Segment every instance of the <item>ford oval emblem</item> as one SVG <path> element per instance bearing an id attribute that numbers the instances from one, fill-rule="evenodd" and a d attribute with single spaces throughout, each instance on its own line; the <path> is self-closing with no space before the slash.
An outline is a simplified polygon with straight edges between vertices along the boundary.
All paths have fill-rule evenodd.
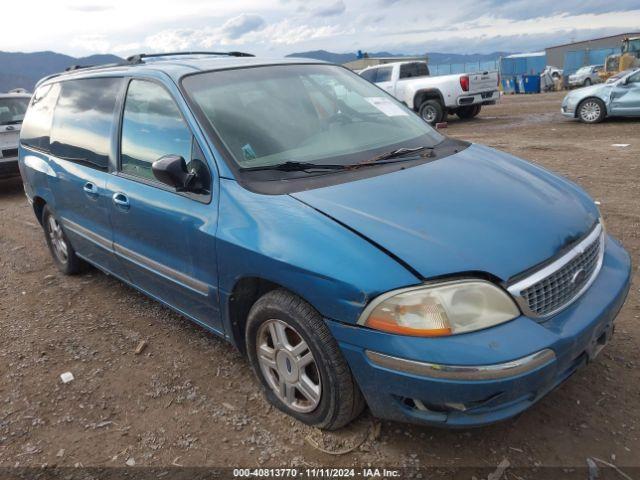
<path id="1" fill-rule="evenodd" d="M 571 284 L 576 285 L 578 285 L 582 283 L 586 278 L 587 273 L 586 272 L 583 268 L 578 269 L 573 275 L 571 279 Z"/>

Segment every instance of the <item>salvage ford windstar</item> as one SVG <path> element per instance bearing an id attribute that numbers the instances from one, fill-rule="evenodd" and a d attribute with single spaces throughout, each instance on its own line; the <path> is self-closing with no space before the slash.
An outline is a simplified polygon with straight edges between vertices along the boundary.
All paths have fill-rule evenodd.
<path id="1" fill-rule="evenodd" d="M 621 245 L 607 233 L 596 205 L 580 187 L 541 168 L 499 151 L 443 136 L 391 96 L 343 67 L 298 59 L 269 61 L 234 52 L 228 54 L 138 55 L 119 65 L 75 70 L 41 80 L 29 106 L 21 134 L 20 167 L 27 196 L 42 227 L 54 261 L 63 273 L 76 274 L 90 264 L 124 281 L 227 340 L 245 353 L 270 403 L 307 424 L 331 430 L 347 424 L 367 405 L 378 417 L 457 428 L 492 423 L 523 412 L 597 354 L 613 333 L 614 319 L 629 292 L 630 258 Z"/>

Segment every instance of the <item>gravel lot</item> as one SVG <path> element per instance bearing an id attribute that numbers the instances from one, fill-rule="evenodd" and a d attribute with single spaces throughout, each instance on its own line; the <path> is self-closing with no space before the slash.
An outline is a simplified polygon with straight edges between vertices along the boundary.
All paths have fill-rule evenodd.
<path id="1" fill-rule="evenodd" d="M 0 466 L 143 466 L 340 466 L 495 467 L 506 458 L 513 467 L 549 466 L 586 467 L 586 457 L 599 457 L 625 470 L 640 467 L 640 354 L 640 281 L 640 120 L 613 120 L 591 127 L 564 119 L 559 112 L 562 93 L 539 95 L 505 97 L 500 105 L 485 108 L 478 119 L 462 122 L 453 117 L 445 133 L 504 150 L 540 164 L 581 184 L 601 205 L 608 230 L 624 242 L 634 261 L 634 281 L 627 303 L 618 317 L 616 334 L 599 358 L 518 418 L 494 426 L 466 431 L 449 431 L 378 421 L 366 413 L 349 427 L 337 433 L 323 433 L 299 424 L 270 407 L 263 399 L 246 362 L 232 347 L 125 285 L 97 271 L 77 277 L 65 277 L 58 273 L 49 257 L 42 232 L 24 196 L 20 180 L 0 183 Z M 70 370 L 76 379 L 64 385 L 58 375 Z M 148 343 L 142 354 L 134 353 L 141 339 Z M 628 148 L 611 146 L 629 142 Z"/>

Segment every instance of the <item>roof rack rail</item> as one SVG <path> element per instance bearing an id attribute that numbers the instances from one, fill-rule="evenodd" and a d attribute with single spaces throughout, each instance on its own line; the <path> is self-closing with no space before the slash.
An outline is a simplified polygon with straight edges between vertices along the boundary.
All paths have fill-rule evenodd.
<path id="1" fill-rule="evenodd" d="M 222 52 L 200 51 L 184 51 L 180 52 L 171 52 L 151 54 L 147 54 L 143 53 L 130 56 L 125 59 L 130 64 L 134 64 L 143 63 L 143 58 L 166 57 L 164 56 L 201 55 L 228 56 L 239 57 L 254 57 L 255 55 L 249 53 L 236 51 Z"/>
<path id="2" fill-rule="evenodd" d="M 68 72 L 76 70 L 90 68 L 95 67 L 95 65 L 71 65 L 65 69 L 65 72 Z"/>
<path id="3" fill-rule="evenodd" d="M 106 68 L 119 67 L 128 65 L 128 62 L 117 62 L 119 63 L 114 63 L 95 65 L 89 65 L 85 66 L 79 65 L 73 65 L 66 68 L 63 72 L 59 72 L 51 74 L 39 80 L 36 85 L 36 88 L 46 81 L 57 77 L 67 75 L 79 70 L 83 70 L 88 71 L 98 70 Z"/>

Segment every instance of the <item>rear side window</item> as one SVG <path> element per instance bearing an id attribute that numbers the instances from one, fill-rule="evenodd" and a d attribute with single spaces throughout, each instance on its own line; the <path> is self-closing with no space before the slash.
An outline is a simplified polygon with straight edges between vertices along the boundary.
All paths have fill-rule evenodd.
<path id="1" fill-rule="evenodd" d="M 61 83 L 61 89 L 59 99 L 55 111 L 51 134 L 51 154 L 60 158 L 72 161 L 103 170 L 108 168 L 111 143 L 111 134 L 114 123 L 114 111 L 122 80 L 118 78 L 94 78 L 66 81 Z"/>
<path id="2" fill-rule="evenodd" d="M 418 77 L 425 76 L 429 75 L 428 69 L 426 64 L 421 62 L 417 62 L 415 63 L 401 64 L 400 69 L 399 78 L 401 79 Z"/>
<path id="3" fill-rule="evenodd" d="M 425 63 L 419 62 L 421 63 L 417 63 L 417 68 L 416 66 L 417 72 L 417 76 L 429 76 L 430 74 L 427 64 Z"/>
<path id="4" fill-rule="evenodd" d="M 402 79 L 415 77 L 417 74 L 416 64 L 412 63 L 408 63 L 410 64 L 402 64 L 400 67 L 399 78 Z"/>
<path id="5" fill-rule="evenodd" d="M 58 97 L 60 89 L 60 84 L 50 84 L 38 88 L 34 94 L 30 105 L 24 119 L 20 135 L 22 144 L 43 151 L 48 152 L 50 148 L 50 132 L 54 110 Z"/>
<path id="6" fill-rule="evenodd" d="M 192 156 L 192 136 L 189 128 L 184 121 L 178 107 L 168 92 L 161 86 L 152 82 L 140 80 L 132 80 L 128 89 L 123 116 L 121 148 L 121 171 L 133 175 L 152 180 L 156 180 L 151 169 L 151 164 L 163 156 L 171 154 L 182 156 L 188 164 Z"/>

